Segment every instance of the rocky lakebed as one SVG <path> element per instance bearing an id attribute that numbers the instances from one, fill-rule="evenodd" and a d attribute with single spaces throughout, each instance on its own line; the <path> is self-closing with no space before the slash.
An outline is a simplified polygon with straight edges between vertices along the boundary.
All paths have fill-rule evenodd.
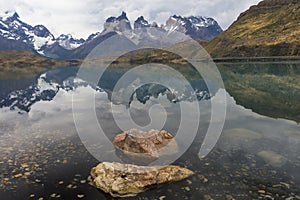
<path id="1" fill-rule="evenodd" d="M 121 113 L 128 108 L 137 124 L 146 125 L 150 122 L 149 108 L 158 103 L 164 106 L 167 119 L 162 128 L 151 127 L 155 130 L 120 129 L 113 120 L 111 109 L 112 104 L 110 82 L 118 73 L 109 74 L 99 90 L 81 82 L 75 87 L 73 75 L 77 72 L 70 68 L 60 68 L 41 75 L 34 79 L 2 80 L 3 85 L 0 115 L 0 199 L 10 200 L 83 199 L 92 200 L 117 199 L 121 196 L 125 199 L 160 199 L 187 199 L 192 200 L 207 199 L 240 199 L 244 200 L 251 199 L 300 199 L 300 127 L 296 121 L 269 117 L 259 114 L 236 103 L 235 99 L 226 91 L 227 111 L 223 130 L 215 145 L 206 157 L 200 157 L 199 152 L 204 138 L 210 124 L 219 123 L 218 119 L 211 122 L 210 102 L 223 103 L 219 96 L 219 90 L 213 91 L 210 97 L 206 92 L 201 90 L 202 81 L 193 82 L 194 87 L 199 87 L 196 100 L 191 98 L 187 92 L 179 99 L 174 99 L 170 92 L 160 86 L 148 85 L 144 88 L 140 88 L 130 102 L 130 106 L 114 102 L 115 112 L 121 121 L 126 121 Z M 190 145 L 179 158 L 165 165 L 151 165 L 161 158 L 168 158 L 182 149 L 184 141 L 175 139 L 181 117 L 193 122 L 189 112 L 182 116 L 179 108 L 180 102 L 188 106 L 197 100 L 201 113 L 198 131 Z M 107 135 L 101 137 L 99 142 L 109 140 L 113 148 L 108 148 L 106 142 L 100 145 L 97 140 L 87 148 L 87 141 L 80 137 L 74 118 L 72 106 L 72 98 L 76 97 L 78 115 L 83 122 L 83 133 L 98 133 L 90 123 L 93 117 L 86 109 L 90 104 L 86 99 L 89 94 L 93 94 L 96 100 L 95 107 L 96 117 Z M 153 119 L 160 119 L 162 113 L 154 109 L 151 113 Z M 184 130 L 184 136 L 189 136 L 193 130 L 188 125 Z M 99 155 L 96 159 L 92 154 L 94 149 Z M 113 184 L 126 187 L 116 189 Z M 118 182 L 109 183 L 109 177 Z M 276 104 L 262 108 L 274 108 Z M 105 183 L 104 187 L 99 183 Z M 169 78 L 164 80 L 173 81 Z"/>

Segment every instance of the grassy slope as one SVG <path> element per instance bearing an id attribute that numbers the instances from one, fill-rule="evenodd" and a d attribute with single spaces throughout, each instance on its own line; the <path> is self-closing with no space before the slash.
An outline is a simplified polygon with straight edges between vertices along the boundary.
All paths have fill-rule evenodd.
<path id="1" fill-rule="evenodd" d="M 31 77 L 45 70 L 60 66 L 67 66 L 74 65 L 78 64 L 78 61 L 59 61 L 42 57 L 31 52 L 25 51 L 0 51 L 0 78 L 5 79 L 21 77 Z"/>
<path id="2" fill-rule="evenodd" d="M 300 56 L 300 30 L 299 26 L 300 22 L 300 1 L 290 0 L 267 0 L 260 3 L 256 6 L 251 7 L 249 10 L 241 14 L 236 22 L 235 22 L 225 31 L 211 41 L 206 47 L 209 53 L 214 57 L 237 57 L 242 56 L 246 57 L 267 56 Z"/>

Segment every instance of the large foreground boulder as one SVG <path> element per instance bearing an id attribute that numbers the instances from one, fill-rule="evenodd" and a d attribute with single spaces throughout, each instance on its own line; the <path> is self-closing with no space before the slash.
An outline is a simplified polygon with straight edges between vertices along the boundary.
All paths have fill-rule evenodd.
<path id="1" fill-rule="evenodd" d="M 91 170 L 91 175 L 90 180 L 92 185 L 100 189 L 114 197 L 122 197 L 133 196 L 159 184 L 182 180 L 194 174 L 188 169 L 177 166 L 172 165 L 164 166 L 140 166 L 128 164 L 124 164 L 113 162 L 103 162 L 98 165 Z"/>

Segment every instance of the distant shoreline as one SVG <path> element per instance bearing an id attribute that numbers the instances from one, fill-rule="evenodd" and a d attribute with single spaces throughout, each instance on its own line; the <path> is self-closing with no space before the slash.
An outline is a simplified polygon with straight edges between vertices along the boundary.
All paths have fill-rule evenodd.
<path id="1" fill-rule="evenodd" d="M 300 56 L 275 56 L 271 57 L 237 57 L 219 58 L 213 58 L 212 60 L 217 63 L 230 63 L 247 62 L 281 62 L 290 61 L 288 62 L 295 61 L 300 61 Z"/>

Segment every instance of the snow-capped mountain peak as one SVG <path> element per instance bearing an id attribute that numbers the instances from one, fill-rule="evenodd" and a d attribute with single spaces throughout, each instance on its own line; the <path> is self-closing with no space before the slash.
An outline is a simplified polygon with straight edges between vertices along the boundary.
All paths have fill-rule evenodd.
<path id="1" fill-rule="evenodd" d="M 143 43 L 143 44 L 154 43 L 168 45 L 168 42 L 165 44 L 160 37 L 154 37 L 152 33 L 155 29 L 169 32 L 178 31 L 198 40 L 209 40 L 221 32 L 223 31 L 214 19 L 208 17 L 198 16 L 183 17 L 178 15 L 173 15 L 167 20 L 165 25 L 159 26 L 154 22 L 150 23 L 142 16 L 138 17 L 134 22 L 134 28 L 131 27 L 131 24 L 125 12 L 122 12 L 118 17 L 113 16 L 108 18 L 105 23 L 103 31 L 92 34 L 86 40 L 82 39 L 75 39 L 69 34 L 62 34 L 56 39 L 45 26 L 41 25 L 32 26 L 22 21 L 20 16 L 15 11 L 7 11 L 7 12 L 0 14 L 0 42 L 3 41 L 0 48 L 4 50 L 27 50 L 35 52 L 45 56 L 58 59 L 83 58 L 97 45 L 101 42 L 115 34 L 124 35 L 136 44 Z M 149 31 L 140 30 L 140 28 L 153 28 Z"/>
<path id="2" fill-rule="evenodd" d="M 137 19 L 134 23 L 134 29 L 139 28 L 143 28 L 152 26 L 147 22 L 149 21 L 145 20 L 143 16 L 138 17 Z"/>
<path id="3" fill-rule="evenodd" d="M 37 25 L 33 27 L 33 31 L 36 36 L 41 37 L 49 37 L 54 38 L 54 37 L 46 27 L 42 25 Z"/>
<path id="4" fill-rule="evenodd" d="M 195 27 L 207 27 L 212 26 L 216 24 L 216 21 L 214 19 L 203 16 L 197 16 L 199 17 L 191 16 L 187 18 Z"/>
<path id="5" fill-rule="evenodd" d="M 0 19 L 4 21 L 5 21 L 9 18 L 14 19 L 18 19 L 19 17 L 19 15 L 14 11 L 7 11 L 3 14 L 0 14 Z"/>
<path id="6" fill-rule="evenodd" d="M 122 21 L 122 20 L 130 22 L 128 21 L 130 20 L 128 20 L 126 12 L 122 11 L 121 15 L 117 17 L 113 16 L 112 16 L 108 18 L 107 17 L 106 23 L 110 23 L 118 21 Z"/>
<path id="7" fill-rule="evenodd" d="M 54 37 L 46 27 L 42 25 L 37 25 L 33 27 L 22 21 L 21 21 L 19 16 L 16 12 L 8 11 L 1 15 L 0 18 L 0 36 L 7 39 L 12 40 L 21 41 L 26 44 L 28 45 L 29 49 L 36 50 L 34 51 L 40 52 L 41 48 L 46 45 L 48 45 L 54 43 L 55 38 Z"/>
<path id="8" fill-rule="evenodd" d="M 82 39 L 74 39 L 71 34 L 66 34 L 68 35 L 62 34 L 55 40 L 60 44 L 58 45 L 62 46 L 64 48 L 69 50 L 74 49 L 82 45 L 85 41 L 85 40 L 81 38 Z"/>
<path id="9" fill-rule="evenodd" d="M 51 49 L 54 44 L 60 46 L 64 49 L 69 50 L 74 49 L 82 45 L 86 41 L 83 39 L 75 39 L 70 35 L 62 35 L 57 38 L 55 38 L 49 30 L 45 26 L 41 25 L 32 26 L 20 20 L 18 13 L 12 11 L 8 11 L 1 15 L 0 16 L 0 36 L 6 39 L 11 40 L 19 41 L 27 45 L 28 49 L 29 50 L 37 52 L 42 55 L 46 55 L 47 49 Z"/>
<path id="10" fill-rule="evenodd" d="M 95 33 L 94 33 L 89 36 L 86 40 L 86 42 L 88 42 L 99 36 L 101 33 L 99 32 Z"/>
<path id="11" fill-rule="evenodd" d="M 201 16 L 196 16 L 184 17 L 177 15 L 173 15 L 167 20 L 166 24 L 163 28 L 167 31 L 171 32 L 174 31 L 178 31 L 186 34 L 191 36 L 194 40 L 195 39 L 209 40 L 223 31 L 216 21 L 212 18 Z"/>
<path id="12" fill-rule="evenodd" d="M 124 20 L 129 21 L 127 17 L 126 11 L 125 13 L 123 10 L 120 16 L 116 18 L 118 21 Z"/>
<path id="13" fill-rule="evenodd" d="M 119 33 L 127 31 L 131 31 L 132 29 L 130 23 L 130 22 L 127 17 L 126 13 L 123 11 L 120 16 L 116 17 L 113 16 L 108 18 L 105 23 L 104 25 L 104 29 L 101 35 L 104 35 L 111 32 L 115 32 Z"/>

